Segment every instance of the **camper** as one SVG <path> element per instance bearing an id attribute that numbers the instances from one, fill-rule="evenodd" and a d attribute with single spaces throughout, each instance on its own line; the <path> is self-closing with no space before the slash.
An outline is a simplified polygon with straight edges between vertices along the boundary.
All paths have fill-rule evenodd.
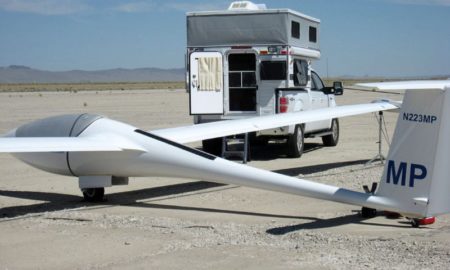
<path id="1" fill-rule="evenodd" d="M 320 20 L 289 9 L 267 9 L 265 5 L 255 4 L 249 1 L 232 2 L 228 10 L 195 12 L 187 13 L 186 86 L 190 96 L 190 114 L 194 116 L 194 124 L 217 121 L 295 112 L 336 106 L 335 96 L 343 93 L 342 83 L 336 81 L 332 87 L 326 87 L 319 76 L 311 67 L 312 61 L 320 59 L 320 37 L 319 32 Z M 266 142 L 270 140 L 284 143 L 287 155 L 291 157 L 300 157 L 302 153 L 304 138 L 321 136 L 325 146 L 336 146 L 339 138 L 339 127 L 338 118 L 262 131 L 250 135 L 252 142 Z M 223 145 L 222 139 L 203 140 L 203 150 L 215 154 L 219 154 Z"/>

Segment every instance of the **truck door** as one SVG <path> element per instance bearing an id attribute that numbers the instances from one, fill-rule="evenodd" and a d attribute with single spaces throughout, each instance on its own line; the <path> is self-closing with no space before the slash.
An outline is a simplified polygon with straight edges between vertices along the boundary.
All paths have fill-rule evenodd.
<path id="1" fill-rule="evenodd" d="M 276 113 L 277 100 L 276 99 L 276 89 L 282 88 L 286 88 L 287 72 L 287 65 L 286 56 L 271 55 L 267 56 L 262 56 L 260 63 L 260 78 L 259 85 L 258 102 L 260 106 L 260 115 L 270 115 Z"/>
<path id="2" fill-rule="evenodd" d="M 195 52 L 190 55 L 189 85 L 190 99 L 190 115 L 201 114 L 218 114 L 222 115 L 224 113 L 223 68 L 223 63 L 222 54 L 218 52 Z"/>
<path id="3" fill-rule="evenodd" d="M 329 107 L 329 100 L 327 95 L 323 91 L 324 85 L 322 81 L 318 75 L 313 70 L 311 73 L 311 109 L 318 109 L 325 108 Z M 331 125 L 331 119 L 329 120 L 319 121 L 310 123 L 309 127 L 311 131 L 329 129 Z"/>

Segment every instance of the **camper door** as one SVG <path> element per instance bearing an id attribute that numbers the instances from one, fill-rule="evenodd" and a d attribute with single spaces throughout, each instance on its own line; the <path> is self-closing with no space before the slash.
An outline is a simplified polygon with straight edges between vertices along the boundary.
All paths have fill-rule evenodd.
<path id="1" fill-rule="evenodd" d="M 223 62 L 221 53 L 217 52 L 195 52 L 190 55 L 190 113 L 194 115 L 197 114 L 223 114 L 224 110 L 223 100 L 224 96 L 223 91 Z"/>

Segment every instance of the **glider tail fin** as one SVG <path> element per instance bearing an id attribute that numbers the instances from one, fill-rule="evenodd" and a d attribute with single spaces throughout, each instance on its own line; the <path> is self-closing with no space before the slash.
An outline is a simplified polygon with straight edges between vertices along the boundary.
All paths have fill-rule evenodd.
<path id="1" fill-rule="evenodd" d="M 376 193 L 377 196 L 386 197 L 394 201 L 401 213 L 411 217 L 427 217 L 450 212 L 450 87 L 443 90 L 421 90 L 407 91 L 405 95 L 387 160 L 384 170 L 379 189 Z"/>

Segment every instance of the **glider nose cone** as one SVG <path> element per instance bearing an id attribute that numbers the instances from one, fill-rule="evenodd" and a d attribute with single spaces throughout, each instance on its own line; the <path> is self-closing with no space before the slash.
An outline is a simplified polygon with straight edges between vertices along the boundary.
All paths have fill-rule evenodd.
<path id="1" fill-rule="evenodd" d="M 15 130 L 12 130 L 7 133 L 2 136 L 4 137 L 16 137 L 16 130 L 18 129 L 13 129 Z"/>

